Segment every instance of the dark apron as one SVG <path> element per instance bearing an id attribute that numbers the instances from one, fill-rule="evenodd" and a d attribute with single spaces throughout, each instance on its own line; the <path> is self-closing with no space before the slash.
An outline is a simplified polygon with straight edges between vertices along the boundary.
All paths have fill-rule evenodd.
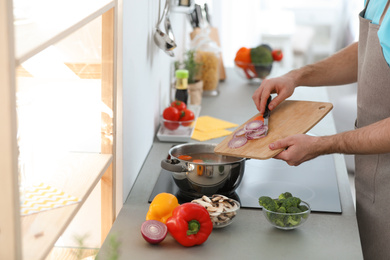
<path id="1" fill-rule="evenodd" d="M 377 260 L 386 259 L 390 259 L 390 153 L 385 154 L 365 155 L 355 155 L 355 165 L 356 211 L 364 259 L 373 259 Z M 389 0 L 381 17 L 379 25 L 372 24 L 371 21 L 364 18 L 364 14 L 368 4 L 369 0 L 367 0 L 365 8 L 359 15 L 360 23 L 360 27 L 358 51 L 358 83 L 357 106 L 357 118 L 356 127 L 360 128 L 386 118 L 390 117 L 390 69 L 384 57 L 377 33 L 384 16 L 386 14 L 390 1 Z"/>

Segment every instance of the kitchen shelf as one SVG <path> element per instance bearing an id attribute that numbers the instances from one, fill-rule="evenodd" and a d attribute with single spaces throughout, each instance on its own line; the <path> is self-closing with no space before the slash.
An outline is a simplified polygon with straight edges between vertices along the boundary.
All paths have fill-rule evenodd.
<path id="1" fill-rule="evenodd" d="M 52 1 L 44 0 L 36 1 L 29 2 L 28 12 L 31 17 L 21 18 L 14 20 L 15 38 L 15 47 L 16 65 L 19 65 L 43 50 L 74 32 L 106 12 L 115 6 L 115 2 L 111 0 L 81 1 L 77 0 L 59 1 Z M 45 15 L 41 16 L 37 15 L 33 16 L 33 14 L 42 13 L 42 10 L 50 10 L 50 12 L 44 11 Z"/>
<path id="2" fill-rule="evenodd" d="M 116 85 L 116 68 L 117 25 L 118 5 L 117 0 L 87 0 L 83 1 L 73 0 L 61 1 L 39 0 L 6 0 L 0 2 L 0 68 L 0 119 L 4 123 L 0 131 L 0 194 L 0 203 L 2 210 L 0 217 L 0 259 L 44 259 L 61 236 L 98 183 L 101 187 L 100 206 L 101 242 L 105 239 L 115 219 L 115 203 L 116 141 Z M 85 29 L 93 20 L 101 19 L 100 39 L 91 39 L 99 46 L 101 57 L 98 65 L 100 85 L 100 106 L 92 108 L 100 117 L 100 124 L 96 124 L 93 131 L 100 136 L 100 149 L 93 148 L 94 154 L 89 150 L 68 147 L 70 151 L 82 151 L 70 153 L 60 147 L 54 145 L 55 149 L 42 149 L 38 152 L 27 152 L 34 155 L 31 159 L 34 165 L 31 177 L 40 182 L 52 186 L 80 199 L 79 203 L 66 206 L 25 216 L 20 215 L 19 172 L 18 168 L 19 148 L 17 140 L 18 126 L 22 125 L 17 114 L 18 107 L 16 97 L 20 87 L 27 88 L 26 96 L 33 99 L 38 89 L 31 86 L 41 78 L 52 78 L 50 72 L 42 77 L 23 74 L 20 65 L 80 29 Z M 44 148 L 44 142 L 54 144 L 48 136 L 53 132 L 37 124 L 33 126 L 48 134 L 42 138 L 27 135 L 27 139 L 37 141 L 36 148 Z M 46 91 L 47 99 L 54 100 L 52 91 Z M 61 80 L 55 87 L 66 82 L 66 77 L 57 77 Z M 91 81 L 77 80 L 83 87 Z M 53 101 L 52 107 L 57 107 L 62 105 Z M 40 115 L 32 113 L 33 120 Z M 32 133 L 31 128 L 27 128 L 26 133 Z M 45 61 L 45 66 L 50 66 L 50 62 Z M 55 115 L 56 119 L 61 120 L 61 116 Z M 51 154 L 44 154 L 40 151 L 47 151 Z M 57 135 L 55 140 L 62 140 Z M 18 78 L 21 74 L 25 79 Z M 89 108 L 82 107 L 83 111 Z M 91 214 L 91 219 L 96 216 Z M 45 109 L 50 110 L 50 106 Z"/>
<path id="3" fill-rule="evenodd" d="M 21 217 L 22 235 L 23 255 L 25 259 L 43 259 L 51 250 L 57 240 L 64 231 L 94 188 L 98 183 L 113 160 L 113 156 L 109 154 L 77 153 L 70 153 L 61 157 L 56 164 L 57 166 L 56 173 L 49 176 L 45 176 L 45 179 L 41 181 L 66 193 L 79 198 L 81 202 L 70 205 Z M 62 169 L 64 172 L 57 172 Z"/>

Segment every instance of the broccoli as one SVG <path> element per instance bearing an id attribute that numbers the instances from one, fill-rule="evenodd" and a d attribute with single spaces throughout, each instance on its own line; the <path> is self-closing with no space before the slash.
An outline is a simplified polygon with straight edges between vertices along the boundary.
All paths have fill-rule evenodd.
<path id="1" fill-rule="evenodd" d="M 262 206 L 272 203 L 271 200 L 273 200 L 271 197 L 267 196 L 261 196 L 259 199 L 259 204 Z"/>
<path id="2" fill-rule="evenodd" d="M 281 206 L 286 207 L 284 208 L 294 207 L 298 207 L 301 202 L 301 199 L 300 199 L 296 197 L 291 197 L 286 199 L 282 202 Z"/>
<path id="3" fill-rule="evenodd" d="M 260 46 L 251 49 L 250 52 L 251 59 L 253 64 L 268 64 L 273 62 L 272 51 L 265 46 L 264 45 L 260 45 Z"/>
<path id="4" fill-rule="evenodd" d="M 299 225 L 299 224 L 301 220 L 301 216 L 299 215 L 288 215 L 285 220 L 285 224 L 289 226 L 294 226 Z M 291 207 L 287 209 L 288 214 L 289 213 L 301 213 L 301 210 L 299 208 L 295 207 Z"/>
<path id="5" fill-rule="evenodd" d="M 301 201 L 301 199 L 297 197 L 291 197 L 292 203 L 296 206 L 294 207 L 298 207 L 300 205 Z"/>
<path id="6" fill-rule="evenodd" d="M 297 205 L 296 206 L 296 201 L 292 198 L 294 197 L 291 197 L 287 199 L 284 199 L 281 205 L 281 206 L 286 208 L 286 209 L 290 207 L 296 207 Z"/>
<path id="7" fill-rule="evenodd" d="M 283 227 L 285 226 L 284 215 L 274 213 L 270 212 L 267 212 L 268 219 L 273 223 L 278 226 Z"/>
<path id="8" fill-rule="evenodd" d="M 285 225 L 284 216 L 278 215 L 272 220 L 274 224 L 280 227 L 285 227 Z"/>
<path id="9" fill-rule="evenodd" d="M 273 58 L 272 55 L 272 50 L 268 45 L 264 44 L 261 45 L 255 48 L 251 48 L 250 50 L 250 54 L 251 60 L 254 65 L 256 76 L 262 79 L 266 78 L 270 73 L 272 69 Z"/>
<path id="10" fill-rule="evenodd" d="M 298 208 L 302 211 L 300 212 L 304 212 L 308 210 L 308 207 L 304 205 L 300 205 Z M 301 216 L 306 219 L 308 217 L 308 213 L 306 213 Z"/>
<path id="11" fill-rule="evenodd" d="M 286 199 L 279 200 L 281 199 L 275 199 L 276 202 L 279 207 L 281 207 L 283 203 L 285 200 Z"/>
<path id="12" fill-rule="evenodd" d="M 278 198 L 279 200 L 286 199 L 292 197 L 293 197 L 291 193 L 290 192 L 286 192 L 281 194 L 280 194 Z"/>
<path id="13" fill-rule="evenodd" d="M 307 211 L 308 207 L 305 205 L 300 205 L 301 199 L 293 196 L 290 192 L 286 192 L 279 195 L 278 199 L 273 199 L 267 196 L 263 196 L 259 198 L 259 204 L 268 210 L 273 212 L 267 212 L 268 220 L 274 224 L 279 227 L 293 227 L 299 225 L 301 222 L 302 218 L 307 218 L 309 213 L 302 215 L 297 213 L 301 213 Z M 286 215 L 282 213 L 296 213 L 291 215 Z M 281 213 L 283 214 L 276 214 Z"/>
<path id="14" fill-rule="evenodd" d="M 279 207 L 276 201 L 271 198 L 267 196 L 261 196 L 259 199 L 259 204 L 266 209 L 270 211 L 276 211 Z"/>

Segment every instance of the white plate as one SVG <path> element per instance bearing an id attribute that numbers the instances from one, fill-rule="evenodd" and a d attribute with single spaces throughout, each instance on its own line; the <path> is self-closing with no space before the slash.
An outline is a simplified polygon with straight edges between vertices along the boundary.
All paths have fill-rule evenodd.
<path id="1" fill-rule="evenodd" d="M 194 126 L 192 127 L 185 127 L 181 126 L 177 129 L 173 131 L 167 129 L 162 125 L 160 125 L 159 132 L 158 130 L 157 136 L 160 141 L 167 142 L 189 142 L 193 133 L 195 127 L 195 123 Z M 201 107 L 198 105 L 188 105 L 187 108 L 194 112 L 195 118 L 195 122 L 198 117 L 200 113 Z"/>

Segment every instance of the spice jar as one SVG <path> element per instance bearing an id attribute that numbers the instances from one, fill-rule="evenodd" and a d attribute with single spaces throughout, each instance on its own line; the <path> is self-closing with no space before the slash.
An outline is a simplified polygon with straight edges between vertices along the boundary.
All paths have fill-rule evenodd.
<path id="1" fill-rule="evenodd" d="M 187 106 L 188 96 L 188 70 L 176 70 L 175 75 L 176 73 L 176 87 L 175 100 L 178 100 L 184 102 Z"/>

